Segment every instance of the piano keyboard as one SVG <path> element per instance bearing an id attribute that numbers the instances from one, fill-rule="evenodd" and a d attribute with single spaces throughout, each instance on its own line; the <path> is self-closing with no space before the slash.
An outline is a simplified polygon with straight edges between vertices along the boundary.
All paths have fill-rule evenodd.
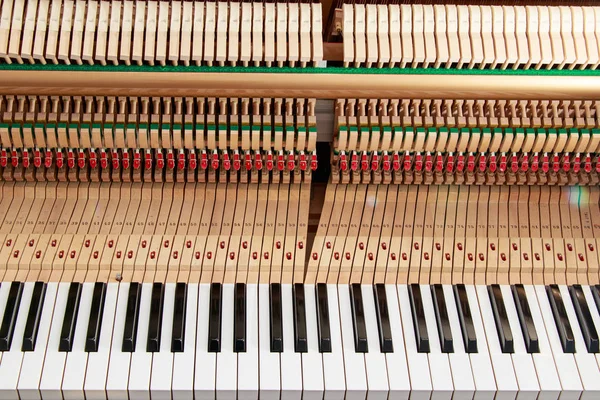
<path id="1" fill-rule="evenodd" d="M 112 1 L 82 0 L 5 0 L 2 4 L 0 19 L 0 57 L 7 63 L 95 64 L 182 65 L 298 66 L 317 65 L 323 60 L 321 3 L 260 3 L 245 2 L 121 0 Z"/>
<path id="2" fill-rule="evenodd" d="M 533 397 L 579 396 L 583 392 L 594 395 L 600 390 L 598 334 L 600 286 L 571 285 L 503 285 L 283 284 L 225 284 L 65 282 L 4 282 L 0 288 L 0 395 L 6 398 L 126 398 L 196 398 L 219 397 L 362 398 L 366 395 L 381 398 L 428 398 L 433 393 L 441 398 L 510 397 L 518 392 Z"/>

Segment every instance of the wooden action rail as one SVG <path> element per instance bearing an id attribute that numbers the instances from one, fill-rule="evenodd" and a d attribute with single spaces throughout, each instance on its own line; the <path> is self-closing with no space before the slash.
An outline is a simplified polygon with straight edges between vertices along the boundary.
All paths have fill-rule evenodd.
<path id="1" fill-rule="evenodd" d="M 310 195 L 310 184 L 283 185 L 178 183 L 128 183 L 2 182 L 0 204 L 3 217 L 0 224 L 1 260 L 0 280 L 83 282 L 103 281 L 233 283 L 281 282 L 288 283 L 303 282 L 307 239 L 307 220 Z"/>
<path id="2" fill-rule="evenodd" d="M 429 73 L 425 71 L 408 71 L 404 73 L 377 73 L 333 70 L 329 72 L 325 70 L 310 73 L 270 72 L 206 72 L 202 73 L 186 72 L 126 72 L 11 70 L 2 70 L 0 74 L 0 95 L 139 96 L 243 97 L 339 99 L 343 98 L 406 99 L 498 99 L 541 100 L 545 99 L 562 100 L 597 100 L 600 87 L 600 77 L 589 74 L 562 76 L 547 74 L 485 74 L 479 75 L 450 73 Z"/>
<path id="3" fill-rule="evenodd" d="M 533 284 L 568 283 L 597 284 L 599 280 L 598 227 L 600 191 L 598 187 L 480 186 L 328 185 L 322 215 L 307 266 L 306 282 L 349 283 L 493 284 Z"/>

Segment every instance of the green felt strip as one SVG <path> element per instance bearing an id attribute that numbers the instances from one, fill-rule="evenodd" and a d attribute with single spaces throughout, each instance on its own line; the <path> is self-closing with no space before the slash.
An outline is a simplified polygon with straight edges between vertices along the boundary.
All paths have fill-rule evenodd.
<path id="1" fill-rule="evenodd" d="M 588 69 L 584 70 L 554 69 L 519 69 L 515 70 L 487 69 L 417 68 L 359 68 L 327 67 L 323 68 L 313 67 L 282 67 L 250 66 L 246 67 L 240 66 L 179 66 L 167 65 L 163 66 L 157 65 L 153 66 L 147 65 L 102 65 L 96 64 L 92 65 L 60 64 L 8 64 L 3 61 L 0 65 L 0 70 L 11 71 L 74 71 L 99 72 L 170 72 L 211 73 L 272 73 L 327 74 L 404 75 L 494 75 L 519 76 L 600 76 L 600 69 L 594 70 Z"/>

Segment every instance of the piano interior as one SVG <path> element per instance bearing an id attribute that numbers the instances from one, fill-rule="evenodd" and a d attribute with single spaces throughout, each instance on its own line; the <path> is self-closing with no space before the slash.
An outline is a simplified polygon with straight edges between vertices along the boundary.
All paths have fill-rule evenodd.
<path id="1" fill-rule="evenodd" d="M 266 400 L 592 399 L 600 397 L 600 72 L 600 8 L 596 2 L 346 0 L 301 1 L 93 0 L 0 0 L 0 399 L 169 399 Z"/>

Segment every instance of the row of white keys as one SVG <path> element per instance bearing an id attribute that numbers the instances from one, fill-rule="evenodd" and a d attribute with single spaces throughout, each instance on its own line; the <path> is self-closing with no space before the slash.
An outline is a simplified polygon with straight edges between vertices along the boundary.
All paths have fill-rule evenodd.
<path id="1" fill-rule="evenodd" d="M 51 326 L 58 313 L 56 303 L 59 283 L 51 282 L 47 284 L 42 313 L 39 326 L 37 339 L 34 351 L 25 353 L 23 360 L 21 369 L 28 372 L 20 375 L 17 389 L 21 398 L 34 399 L 40 399 L 40 382 L 43 369 L 45 355 L 48 345 Z M 0 303 L 2 292 L 0 289 Z M 58 342 L 56 342 L 56 348 L 58 348 Z M 67 303 L 62 303 L 63 307 Z"/>
<path id="2" fill-rule="evenodd" d="M 400 66 L 426 67 L 511 68 L 582 68 L 596 68 L 600 60 L 600 50 L 598 44 L 598 23 L 600 12 L 597 7 L 502 6 L 410 5 L 395 5 L 381 6 L 357 4 L 343 6 L 343 51 L 345 65 L 372 67 L 374 63 L 380 68 L 386 65 L 393 67 L 400 59 Z"/>
<path id="3" fill-rule="evenodd" d="M 411 386 L 411 399 L 425 400 L 430 398 L 432 393 L 433 389 L 429 366 L 429 362 L 427 354 L 418 352 L 410 304 L 407 285 L 398 285 L 397 287 L 399 308 L 403 327 L 406 353 Z M 430 340 L 435 338 L 430 335 Z M 394 341 L 394 347 L 396 346 Z"/>
<path id="4" fill-rule="evenodd" d="M 62 390 L 65 399 L 80 399 L 84 398 L 84 385 L 88 354 L 85 349 L 86 336 L 94 288 L 94 283 L 90 282 L 84 282 L 82 288 L 77 317 L 77 322 L 73 342 L 72 351 L 67 353 L 66 360 L 62 382 L 62 387 L 60 386 L 61 380 L 58 381 L 58 390 Z"/>
<path id="5" fill-rule="evenodd" d="M 495 324 L 487 287 L 482 285 L 478 285 L 474 287 L 477 294 L 477 301 L 479 308 L 487 342 L 487 347 L 489 352 L 492 365 L 496 379 L 498 394 L 503 399 L 514 399 L 519 389 L 513 366 L 513 362 L 510 354 L 506 354 L 502 352 Z M 469 302 L 474 300 L 470 295 Z M 478 344 L 478 348 L 486 343 Z M 467 286 L 468 290 L 471 287 Z"/>
<path id="6" fill-rule="evenodd" d="M 27 319 L 33 293 L 34 282 L 25 282 L 19 306 L 19 310 L 16 321 L 10 350 L 4 352 L 0 365 L 0 397 L 5 398 L 19 398 L 17 390 L 19 375 L 21 370 L 24 352 L 22 350 L 22 343 Z M 7 281 L 4 286 L 11 286 Z"/>
<path id="7" fill-rule="evenodd" d="M 208 336 L 209 314 L 210 292 L 210 284 L 200 284 L 198 295 L 198 314 L 196 344 L 196 351 L 194 383 L 194 394 L 196 399 L 204 399 L 206 400 L 215 398 L 216 364 L 216 353 L 208 353 Z"/>
<path id="8" fill-rule="evenodd" d="M 258 328 L 259 324 L 258 295 L 258 284 L 248 284 L 246 287 L 246 351 L 238 353 L 238 372 L 238 388 L 238 397 L 250 398 L 254 399 L 259 397 L 259 335 Z"/>
<path id="9" fill-rule="evenodd" d="M 216 398 L 219 400 L 232 400 L 236 399 L 238 366 L 237 363 L 237 355 L 234 351 L 234 339 L 233 334 L 234 328 L 233 324 L 234 314 L 234 284 L 227 283 L 222 286 L 221 343 L 221 351 L 216 354 L 216 388 L 217 394 Z"/>
<path id="10" fill-rule="evenodd" d="M 151 306 L 152 284 L 143 282 L 140 300 L 136 346 L 135 350 L 131 355 L 128 384 L 127 388 L 130 399 L 140 400 L 149 398 L 149 392 L 152 363 L 152 353 L 147 352 L 148 326 Z"/>
<path id="11" fill-rule="evenodd" d="M 474 286 L 470 285 L 465 287 L 477 341 L 477 352 L 469 354 L 469 356 L 473 372 L 473 378 L 476 389 L 476 398 L 486 398 L 489 396 L 495 396 L 497 388 L 494 372 L 486 340 L 486 334 L 479 308 L 476 291 Z"/>
<path id="12" fill-rule="evenodd" d="M 379 339 L 378 326 L 375 307 L 374 293 L 372 285 L 361 285 L 365 321 L 367 336 L 368 348 L 368 352 L 364 354 L 365 365 L 367 377 L 368 399 L 375 399 L 387 400 L 389 391 L 388 376 L 385 354 L 381 353 Z"/>
<path id="13" fill-rule="evenodd" d="M 307 344 L 308 352 L 301 354 L 302 362 L 303 399 L 310 400 L 319 400 L 323 399 L 324 391 L 323 358 L 319 352 L 317 326 L 317 315 L 315 285 L 311 284 L 304 284 L 307 338 Z"/>
<path id="14" fill-rule="evenodd" d="M 433 302 L 429 285 L 420 285 L 422 300 L 426 322 L 430 340 L 430 351 L 428 355 L 433 390 L 437 397 L 441 398 L 451 399 L 454 391 L 454 387 L 450 367 L 448 355 L 442 352 L 439 337 Z"/>
<path id="15" fill-rule="evenodd" d="M 150 396 L 152 399 L 163 400 L 171 399 L 171 394 L 174 353 L 171 352 L 172 334 L 174 311 L 176 283 L 166 283 L 164 286 L 164 297 L 161 327 L 160 351 L 152 353 L 152 365 L 150 385 Z M 146 324 L 146 319 L 141 321 Z"/>
<path id="16" fill-rule="evenodd" d="M 228 62 L 235 66 L 240 60 L 245 64 L 251 61 L 257 66 L 266 63 L 269 67 L 276 59 L 280 65 L 289 62 L 293 67 L 299 60 L 304 67 L 307 63 L 318 64 L 323 60 L 322 25 L 322 6 L 316 3 L 246 4 L 219 2 L 200 2 L 128 0 L 110 2 L 77 0 L 5 0 L 2 5 L 2 14 L 0 18 L 0 56 L 8 62 L 63 62 L 67 64 L 98 63 L 104 66 L 107 61 L 117 64 L 121 62 L 127 65 L 134 63 L 189 65 L 190 59 L 199 64 L 213 65 L 214 61 L 222 65 Z"/>
<path id="17" fill-rule="evenodd" d="M 280 399 L 280 391 L 281 385 L 280 376 L 281 372 L 280 365 L 280 358 L 278 353 L 272 353 L 270 347 L 270 327 L 269 284 L 259 284 L 259 297 L 258 302 L 259 310 L 258 314 L 259 322 L 259 385 L 260 391 L 259 396 L 261 399 L 276 400 Z"/>

